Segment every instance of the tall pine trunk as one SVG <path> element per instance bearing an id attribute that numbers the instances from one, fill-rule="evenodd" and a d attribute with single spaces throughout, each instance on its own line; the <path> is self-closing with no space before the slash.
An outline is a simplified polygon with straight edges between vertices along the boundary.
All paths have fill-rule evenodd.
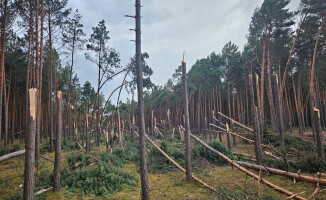
<path id="1" fill-rule="evenodd" d="M 232 115 L 231 114 L 231 108 L 230 99 L 230 95 L 229 80 L 229 76 L 227 82 L 228 92 L 227 90 L 228 94 L 228 114 L 231 118 Z M 232 146 L 231 145 L 231 138 L 230 134 L 227 134 L 227 145 L 229 150 L 231 150 Z M 229 121 L 229 124 L 231 124 L 231 121 Z"/>
<path id="2" fill-rule="evenodd" d="M 279 76 L 275 75 L 275 91 L 276 105 L 277 111 L 278 125 L 278 129 L 280 136 L 280 145 L 283 146 L 284 146 L 285 142 L 284 141 L 284 128 L 283 119 L 282 106 L 280 96 L 279 84 L 278 77 Z"/>
<path id="3" fill-rule="evenodd" d="M 38 90 L 37 104 L 36 113 L 37 113 L 36 118 L 36 122 L 35 149 L 35 157 L 36 165 L 38 166 L 39 157 L 40 149 L 40 116 L 41 111 L 39 109 L 39 97 L 40 89 L 39 85 L 40 83 L 39 64 L 39 22 L 38 24 L 39 18 L 39 0 L 35 0 L 36 6 L 35 25 L 35 36 L 36 34 L 35 40 L 36 52 L 35 61 L 35 65 L 36 83 L 36 87 Z"/>
<path id="4" fill-rule="evenodd" d="M 271 124 L 274 129 L 276 126 L 276 117 L 275 113 L 274 100 L 272 86 L 271 76 L 270 61 L 270 37 L 268 37 L 268 43 L 267 62 L 267 82 L 268 80 L 267 88 L 268 86 L 267 92 L 269 105 L 270 111 Z"/>
<path id="5" fill-rule="evenodd" d="M 50 15 L 48 20 L 49 36 L 49 46 L 50 50 L 48 74 L 49 78 L 48 83 L 48 98 L 49 104 L 48 102 L 49 108 L 48 106 L 49 119 L 49 123 L 50 147 L 50 151 L 53 152 L 53 146 L 54 128 L 53 115 L 52 96 L 53 78 L 52 59 L 52 33 L 51 22 L 51 18 Z"/>
<path id="6" fill-rule="evenodd" d="M 0 65 L 1 71 L 0 77 L 1 75 L 0 84 L 0 139 L 1 141 L 2 127 L 2 108 L 3 96 L 5 96 L 5 93 L 2 92 L 5 90 L 5 71 L 4 64 L 5 48 L 6 30 L 6 24 L 7 8 L 7 4 L 8 0 L 5 0 L 4 3 L 3 19 L 2 23 L 1 36 L 1 52 L 0 57 L 1 55 L 0 61 L 1 67 Z M 5 145 L 6 147 L 6 144 Z"/>
<path id="7" fill-rule="evenodd" d="M 137 80 L 138 103 L 139 120 L 139 124 L 138 125 L 140 129 L 139 131 L 140 153 L 140 164 L 141 184 L 141 199 L 144 200 L 149 200 L 150 196 L 149 190 L 147 170 L 146 145 L 145 140 L 145 121 L 144 110 L 143 87 L 142 73 L 141 56 L 141 4 L 140 0 L 135 0 L 136 14 L 135 18 L 136 20 L 136 26 L 135 30 L 136 34 L 136 58 Z"/>
<path id="8" fill-rule="evenodd" d="M 187 88 L 186 69 L 186 63 L 184 62 L 182 62 L 182 79 L 183 87 L 184 105 L 184 109 L 185 119 L 186 125 L 185 123 L 186 133 L 185 137 L 186 149 L 186 179 L 189 180 L 187 181 L 192 180 L 192 176 L 191 159 L 191 147 L 190 134 L 191 136 L 190 127 L 189 108 L 188 95 Z"/>

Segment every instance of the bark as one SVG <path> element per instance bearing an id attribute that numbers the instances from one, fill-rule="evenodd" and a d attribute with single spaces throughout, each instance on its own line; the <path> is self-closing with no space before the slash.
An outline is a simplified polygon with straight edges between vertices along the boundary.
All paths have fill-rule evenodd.
<path id="1" fill-rule="evenodd" d="M 72 134 L 71 133 L 71 127 L 70 129 L 71 123 L 71 112 L 70 99 L 71 93 L 70 95 L 71 91 L 71 83 L 73 70 L 74 60 L 75 38 L 75 28 L 74 30 L 74 35 L 72 45 L 71 58 L 71 62 L 69 74 L 68 90 L 67 93 L 67 101 L 68 117 L 68 135 Z M 76 139 L 77 141 L 77 138 Z"/>
<path id="2" fill-rule="evenodd" d="M 314 121 L 316 129 L 316 139 L 318 151 L 318 156 L 321 160 L 325 161 L 325 156 L 323 142 L 323 136 L 321 126 L 320 114 L 320 110 L 316 108 L 314 108 Z"/>
<path id="3" fill-rule="evenodd" d="M 51 23 L 51 19 L 50 14 L 48 20 L 49 38 L 49 46 L 50 50 L 48 76 L 49 74 L 48 87 L 48 97 L 49 105 L 48 109 L 49 117 L 49 121 L 50 145 L 50 151 L 53 152 L 53 142 L 54 130 L 53 117 L 52 98 L 52 90 L 53 78 L 52 59 L 52 32 Z"/>
<path id="4" fill-rule="evenodd" d="M 13 96 L 12 111 L 12 124 L 11 128 L 12 126 L 11 131 L 11 144 L 13 144 L 15 135 L 14 136 L 15 132 L 15 125 L 16 109 L 16 102 L 15 104 L 16 100 L 15 102 L 16 98 L 16 83 L 14 83 L 14 92 Z"/>
<path id="5" fill-rule="evenodd" d="M 268 37 L 268 50 L 267 57 L 268 55 L 267 68 L 267 79 L 268 83 L 267 85 L 268 87 L 267 92 L 269 105 L 270 111 L 271 124 L 274 129 L 276 126 L 276 117 L 275 113 L 274 100 L 272 86 L 271 76 L 270 61 L 270 37 Z"/>
<path id="6" fill-rule="evenodd" d="M 229 116 L 231 116 L 231 112 L 230 99 L 229 83 L 229 77 L 228 79 L 227 85 L 228 89 L 228 110 Z M 229 150 L 231 150 L 232 146 L 231 145 L 231 139 L 229 134 L 227 134 L 227 145 Z M 229 122 L 230 124 L 230 121 Z"/>
<path id="7" fill-rule="evenodd" d="M 264 122 L 264 84 L 265 78 L 264 80 L 265 74 L 265 63 L 266 45 L 266 37 L 264 33 L 263 39 L 264 37 L 263 46 L 263 51 L 261 67 L 261 71 L 260 88 L 260 97 L 257 98 L 260 98 L 260 103 L 259 110 L 261 117 L 261 122 L 260 120 L 261 126 L 262 126 Z M 262 133 L 262 130 L 261 131 Z"/>
<path id="8" fill-rule="evenodd" d="M 257 107 L 255 107 L 255 102 L 253 84 L 252 75 L 249 75 L 249 85 L 251 100 L 251 109 L 253 125 L 253 131 L 255 138 L 255 151 L 256 159 L 258 163 L 261 163 L 262 159 L 262 154 L 260 136 L 259 127 L 259 123 L 257 111 Z"/>
<path id="9" fill-rule="evenodd" d="M 35 143 L 36 121 L 36 117 L 37 95 L 37 89 L 33 88 L 34 89 L 29 89 L 29 100 L 30 104 L 29 111 L 28 125 L 28 129 L 25 136 L 25 150 L 26 148 L 25 157 L 24 182 L 24 186 L 23 197 L 24 200 L 33 200 L 34 179 L 34 175 L 35 153 Z"/>
<path id="10" fill-rule="evenodd" d="M 1 52 L 0 57 L 1 55 L 0 61 L 1 67 L 0 77 L 1 75 L 0 82 L 0 139 L 1 141 L 2 129 L 2 105 L 3 99 L 2 99 L 5 93 L 3 94 L 5 79 L 5 71 L 4 64 L 5 48 L 6 30 L 6 24 L 7 8 L 7 4 L 8 0 L 5 0 L 4 3 L 3 19 L 1 33 Z M 6 144 L 5 145 L 6 147 Z"/>
<path id="11" fill-rule="evenodd" d="M 5 103 L 5 131 L 4 146 L 6 147 L 8 143 L 9 124 L 9 115 L 8 117 L 9 112 L 9 108 L 10 94 L 11 88 L 12 72 L 12 66 L 10 63 L 10 74 L 8 88 L 7 95 L 6 92 L 6 83 L 4 83 L 4 94 L 6 94 Z M 4 80 L 5 82 L 5 78 L 4 76 Z"/>
<path id="12" fill-rule="evenodd" d="M 61 145 L 62 127 L 62 93 L 61 91 L 57 91 L 57 119 L 57 133 L 56 137 L 55 154 L 55 158 L 53 175 L 54 179 L 54 186 L 53 188 L 55 192 L 60 190 L 60 178 L 61 160 Z"/>
<path id="13" fill-rule="evenodd" d="M 309 89 L 309 96 L 311 108 L 311 119 L 313 119 L 315 134 L 316 141 L 317 145 L 317 149 L 319 159 L 325 161 L 325 156 L 323 144 L 323 136 L 321 128 L 320 113 L 320 111 L 317 99 L 316 93 L 314 89 L 315 66 L 316 60 L 317 49 L 319 40 L 319 37 L 322 27 L 319 30 L 315 44 L 314 49 L 313 59 L 310 72 Z"/>
<path id="14" fill-rule="evenodd" d="M 235 102 L 234 97 L 234 91 L 233 94 L 233 99 L 232 97 L 233 105 L 233 117 L 235 120 L 235 109 L 234 100 Z M 234 128 L 234 123 L 235 122 L 231 121 L 230 126 L 230 127 L 233 132 Z M 237 137 L 233 136 L 233 146 L 236 146 L 236 138 Z M 238 116 L 239 118 L 239 115 Z"/>
<path id="15" fill-rule="evenodd" d="M 233 161 L 236 163 L 244 167 L 257 170 L 260 171 L 264 171 L 270 173 L 276 174 L 281 176 L 285 176 L 291 178 L 295 178 L 293 179 L 300 180 L 305 182 L 314 183 L 318 183 L 324 185 L 326 185 L 326 179 L 322 179 L 308 176 L 302 175 L 295 173 L 293 173 L 286 171 L 278 169 L 266 167 L 265 166 L 248 163 L 240 161 Z"/>
<path id="16" fill-rule="evenodd" d="M 297 119 L 299 127 L 299 135 L 303 135 L 303 124 L 301 116 L 301 114 L 298 101 L 296 89 L 294 81 L 293 75 L 291 75 L 292 80 L 293 92 L 295 104 L 296 113 L 297 115 Z"/>
<path id="17" fill-rule="evenodd" d="M 282 107 L 281 103 L 279 87 L 278 81 L 278 77 L 279 76 L 275 75 L 275 90 L 276 106 L 277 110 L 278 124 L 278 129 L 280 136 L 280 145 L 283 146 L 284 146 L 285 142 L 284 141 L 284 129 L 283 118 Z"/>
<path id="18" fill-rule="evenodd" d="M 323 34 L 325 49 L 326 47 L 326 11 L 323 18 Z"/>
<path id="19" fill-rule="evenodd" d="M 41 19 L 41 24 L 40 43 L 40 50 L 39 69 L 39 83 L 38 88 L 39 86 L 38 95 L 38 112 L 39 112 L 37 124 L 38 134 L 38 139 L 39 144 L 40 144 L 42 125 L 43 124 L 41 119 L 42 119 L 42 97 L 42 79 L 43 71 L 42 73 L 43 55 L 43 35 L 44 17 L 44 0 L 42 0 L 42 4 Z M 37 153 L 39 156 L 39 147 Z"/>
<path id="20" fill-rule="evenodd" d="M 191 135 L 190 128 L 189 107 L 188 96 L 187 86 L 186 69 L 186 63 L 184 62 L 182 62 L 182 76 L 183 88 L 184 106 L 185 119 L 186 125 L 185 123 L 186 133 L 185 137 L 186 149 L 186 179 L 189 180 L 187 181 L 192 180 L 192 176 L 191 159 L 191 150 L 190 133 Z"/>
<path id="21" fill-rule="evenodd" d="M 89 126 L 88 117 L 88 110 L 86 109 L 85 119 L 86 123 L 86 129 L 85 127 L 86 131 L 86 153 L 89 154 L 90 150 L 90 131 L 88 130 Z"/>
<path id="22" fill-rule="evenodd" d="M 135 124 L 134 109 L 134 93 L 132 93 L 132 128 L 131 132 L 132 142 L 133 144 L 135 140 Z"/>
<path id="23" fill-rule="evenodd" d="M 35 0 L 36 6 L 35 25 L 35 36 L 36 34 L 35 40 L 36 52 L 35 61 L 35 65 L 36 83 L 36 87 L 38 90 L 37 104 L 36 113 L 37 113 L 36 118 L 36 122 L 35 149 L 35 159 L 37 167 L 38 169 L 38 165 L 40 150 L 40 122 L 41 110 L 39 110 L 40 107 L 39 102 L 40 100 L 39 95 L 40 91 L 41 93 L 39 85 L 40 83 L 39 64 L 39 22 L 38 24 L 39 18 L 39 0 Z"/>
<path id="24" fill-rule="evenodd" d="M 143 87 L 142 73 L 141 56 L 141 1 L 139 0 L 135 0 L 136 14 L 135 18 L 136 22 L 136 26 L 135 30 L 136 34 L 136 58 L 137 80 L 138 103 L 139 120 L 139 124 L 138 124 L 140 131 L 139 129 L 140 155 L 140 164 L 141 184 L 141 199 L 144 200 L 148 200 L 150 197 L 148 181 L 147 168 L 146 148 L 145 137 L 145 123 L 144 110 Z"/>
<path id="25" fill-rule="evenodd" d="M 262 136 L 262 128 L 263 122 L 262 118 L 263 119 L 261 111 L 261 100 L 260 96 L 261 97 L 260 93 L 259 78 L 257 73 L 256 76 L 256 82 L 257 98 L 257 109 L 258 125 L 258 134 L 259 132 Z"/>

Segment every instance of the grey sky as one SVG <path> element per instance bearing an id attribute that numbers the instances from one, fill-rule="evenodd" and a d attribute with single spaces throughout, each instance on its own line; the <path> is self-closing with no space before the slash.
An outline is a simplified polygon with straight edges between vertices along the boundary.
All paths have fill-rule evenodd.
<path id="1" fill-rule="evenodd" d="M 251 18 L 256 7 L 261 5 L 264 0 L 231 0 L 227 1 L 223 0 L 143 0 L 142 19 L 142 52 L 148 52 L 150 57 L 148 63 L 152 68 L 154 72 L 151 80 L 156 84 L 162 85 L 169 79 L 182 59 L 183 51 L 187 52 L 185 58 L 189 70 L 196 60 L 205 57 L 214 51 L 219 53 L 224 45 L 229 41 L 238 44 L 241 50 L 246 41 L 246 36 Z M 134 39 L 134 32 L 128 30 L 134 27 L 134 19 L 124 17 L 125 14 L 134 15 L 134 0 L 69 0 L 68 6 L 74 10 L 78 9 L 83 16 L 82 21 L 88 39 L 92 31 L 92 27 L 96 26 L 100 20 L 104 19 L 110 32 L 111 39 L 109 45 L 114 48 L 120 53 L 122 66 L 126 65 L 135 52 L 134 44 L 130 40 Z M 84 52 L 77 54 L 76 61 L 75 70 L 78 74 L 82 85 L 88 79 L 96 89 L 97 83 L 97 65 L 85 60 Z M 110 94 L 112 90 L 120 84 L 122 80 L 121 76 L 106 84 L 108 85 L 102 90 L 106 97 Z M 299 0 L 291 0 L 290 9 L 297 9 Z M 125 101 L 127 95 L 124 91 L 122 95 L 122 100 Z M 116 102 L 117 95 L 112 97 Z"/>

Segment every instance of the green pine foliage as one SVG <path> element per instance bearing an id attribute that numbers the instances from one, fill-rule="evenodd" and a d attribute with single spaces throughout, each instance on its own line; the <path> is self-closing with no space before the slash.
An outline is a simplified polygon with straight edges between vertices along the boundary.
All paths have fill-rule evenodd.
<path id="1" fill-rule="evenodd" d="M 64 177 L 62 184 L 67 190 L 78 193 L 80 196 L 93 194 L 94 195 L 107 197 L 112 193 L 120 191 L 124 186 L 134 186 L 136 182 L 136 177 L 133 175 L 122 171 L 114 166 L 109 162 L 104 162 L 100 161 L 95 167 L 87 167 L 73 171 L 66 168 L 62 170 L 62 177 Z"/>
<path id="2" fill-rule="evenodd" d="M 126 186 L 131 187 L 135 186 L 137 181 L 136 177 L 132 174 L 123 171 L 122 169 L 127 160 L 125 157 L 120 157 L 121 153 L 116 153 L 110 154 L 106 152 L 92 154 L 92 156 L 86 155 L 81 152 L 76 153 L 72 153 L 67 156 L 67 160 L 68 166 L 64 168 L 61 172 L 62 182 L 62 186 L 66 188 L 68 191 L 79 194 L 80 196 L 87 195 L 93 195 L 107 197 L 111 194 L 119 191 Z M 98 162 L 94 157 L 98 158 L 100 161 Z M 92 163 L 96 163 L 96 165 L 91 166 Z"/>
<path id="3" fill-rule="evenodd" d="M 214 153 L 208 150 L 202 146 L 199 146 L 197 150 L 197 154 L 201 157 L 202 157 L 215 164 L 220 166 L 223 165 L 227 164 L 227 162 L 222 158 L 218 156 Z M 233 160 L 233 155 L 231 151 L 227 149 L 227 147 L 221 143 L 220 142 L 212 141 L 214 142 L 209 142 L 208 145 L 220 152 L 226 156 Z"/>

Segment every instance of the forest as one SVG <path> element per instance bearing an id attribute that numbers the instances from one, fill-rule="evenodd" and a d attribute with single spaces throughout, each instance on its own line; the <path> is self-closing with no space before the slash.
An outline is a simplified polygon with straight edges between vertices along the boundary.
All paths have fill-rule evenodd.
<path id="1" fill-rule="evenodd" d="M 0 178 L 0 199 L 8 200 L 57 199 L 255 199 L 261 200 L 292 199 L 326 199 L 326 163 L 325 159 L 326 119 L 326 0 L 301 0 L 296 10 L 289 9 L 290 0 L 263 0 L 251 14 L 251 21 L 247 25 L 246 42 L 243 48 L 228 39 L 220 52 L 212 52 L 204 58 L 197 58 L 193 65 L 187 66 L 188 52 L 180 52 L 180 63 L 175 63 L 173 75 L 161 74 L 167 81 L 162 85 L 155 84 L 152 78 L 155 71 L 148 63 L 151 52 L 142 51 L 143 32 L 147 30 L 142 28 L 143 16 L 141 12 L 146 3 L 139 0 L 129 1 L 134 8 L 134 15 L 124 15 L 135 26 L 130 28 L 134 35 L 135 52 L 125 66 L 119 51 L 112 45 L 111 26 L 106 20 L 99 20 L 88 35 L 82 22 L 84 17 L 78 9 L 69 8 L 69 0 L 0 0 L 0 7 Z M 94 67 L 97 78 L 92 86 L 93 79 L 80 83 L 78 71 L 78 55 L 82 55 Z M 115 81 L 119 82 L 118 86 L 107 91 L 106 87 Z M 125 99 L 123 92 L 128 94 Z"/>

